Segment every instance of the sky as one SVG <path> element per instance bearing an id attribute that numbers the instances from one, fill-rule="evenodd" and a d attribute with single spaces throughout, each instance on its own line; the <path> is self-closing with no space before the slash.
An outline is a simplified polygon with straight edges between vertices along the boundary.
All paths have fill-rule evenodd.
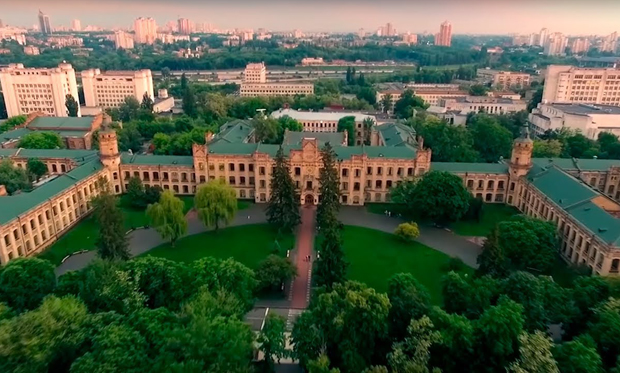
<path id="1" fill-rule="evenodd" d="M 360 27 L 371 32 L 390 21 L 399 32 L 437 32 L 441 22 L 448 20 L 453 25 L 453 33 L 501 34 L 538 32 L 543 27 L 570 35 L 608 34 L 620 29 L 620 0 L 373 0 L 215 0 L 0 0 L 0 18 L 5 24 L 30 27 L 37 23 L 37 14 L 39 9 L 50 16 L 52 25 L 70 25 L 72 19 L 80 19 L 83 27 L 87 25 L 129 28 L 136 17 L 142 16 L 155 18 L 159 26 L 181 17 L 190 19 L 195 22 L 208 22 L 220 29 L 245 28 L 264 28 L 277 31 L 300 29 L 304 31 L 357 31 Z"/>

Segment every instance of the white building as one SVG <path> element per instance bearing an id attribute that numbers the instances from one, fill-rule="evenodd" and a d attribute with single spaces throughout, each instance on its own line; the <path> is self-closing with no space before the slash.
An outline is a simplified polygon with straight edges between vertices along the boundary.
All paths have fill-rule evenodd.
<path id="1" fill-rule="evenodd" d="M 115 48 L 118 49 L 133 49 L 134 47 L 134 41 L 132 35 L 129 34 L 123 31 L 120 30 L 115 32 L 114 37 Z"/>
<path id="2" fill-rule="evenodd" d="M 620 106 L 620 68 L 583 68 L 566 65 L 549 65 L 545 75 L 545 81 L 542 100 L 543 103 L 582 103 Z"/>
<path id="3" fill-rule="evenodd" d="M 154 100 L 153 84 L 151 70 L 125 71 L 112 71 L 102 72 L 98 69 L 89 69 L 81 72 L 82 82 L 84 91 L 85 103 L 87 107 L 102 107 L 107 108 L 120 106 L 128 96 L 133 96 L 141 103 L 144 94 L 146 93 Z"/>
<path id="4" fill-rule="evenodd" d="M 152 18 L 145 18 L 141 17 L 134 20 L 135 41 L 136 43 L 147 44 L 153 44 L 156 38 L 157 34 L 157 28 L 156 21 Z"/>
<path id="5" fill-rule="evenodd" d="M 542 134 L 548 130 L 555 130 L 563 128 L 579 131 L 585 136 L 593 140 L 598 138 L 599 133 L 604 132 L 609 132 L 620 136 L 620 108 L 616 106 L 604 105 L 572 104 L 560 104 L 562 103 L 548 104 L 542 103 L 529 114 L 528 119 L 530 123 L 530 127 L 538 134 Z"/>
<path id="6" fill-rule="evenodd" d="M 11 64 L 7 67 L 0 69 L 0 81 L 5 100 L 8 117 L 40 111 L 49 116 L 67 117 L 68 113 L 65 104 L 67 95 L 72 95 L 78 102 L 78 93 L 75 72 L 71 64 L 61 63 L 57 68 L 25 68 L 23 64 Z"/>
<path id="7" fill-rule="evenodd" d="M 444 97 L 438 100 L 438 106 L 444 108 L 448 111 L 457 111 L 462 114 L 475 113 L 482 111 L 488 114 L 495 114 L 497 115 L 511 113 L 526 110 L 527 106 L 526 102 L 521 100 L 514 100 L 510 98 L 500 98 L 485 96 L 468 96 L 464 97 Z"/>
<path id="8" fill-rule="evenodd" d="M 243 83 L 266 83 L 266 68 L 263 61 L 260 63 L 251 63 L 246 66 L 244 73 L 244 78 Z"/>
<path id="9" fill-rule="evenodd" d="M 78 19 L 74 19 L 73 21 L 72 19 L 72 28 L 71 26 L 72 31 L 76 31 L 78 32 L 82 30 L 81 23 L 82 22 Z"/>
<path id="10" fill-rule="evenodd" d="M 565 50 L 568 44 L 568 38 L 561 33 L 557 32 L 550 35 L 547 40 L 544 46 L 544 54 L 550 56 L 565 55 Z"/>
<path id="11" fill-rule="evenodd" d="M 16 41 L 19 45 L 26 45 L 26 40 L 25 35 L 27 31 L 16 27 L 6 26 L 8 27 L 0 27 L 0 40 L 12 40 Z"/>
<path id="12" fill-rule="evenodd" d="M 261 63 L 251 63 L 246 66 L 243 81 L 240 88 L 240 96 L 245 97 L 268 96 L 283 96 L 310 95 L 314 93 L 314 85 L 310 83 L 276 82 L 267 82 L 266 76 L 267 74 L 265 65 L 262 61 Z"/>

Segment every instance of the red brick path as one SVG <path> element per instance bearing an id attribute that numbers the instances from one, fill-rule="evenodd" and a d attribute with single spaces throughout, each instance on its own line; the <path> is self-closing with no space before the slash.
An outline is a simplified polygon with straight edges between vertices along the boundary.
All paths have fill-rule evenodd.
<path id="1" fill-rule="evenodd" d="M 314 206 L 303 206 L 301 209 L 301 223 L 296 242 L 296 263 L 298 274 L 293 283 L 292 288 L 292 297 L 291 308 L 296 309 L 306 309 L 309 298 L 311 273 L 312 267 L 312 262 L 306 261 L 307 256 L 312 255 L 313 251 L 315 224 L 315 210 Z"/>

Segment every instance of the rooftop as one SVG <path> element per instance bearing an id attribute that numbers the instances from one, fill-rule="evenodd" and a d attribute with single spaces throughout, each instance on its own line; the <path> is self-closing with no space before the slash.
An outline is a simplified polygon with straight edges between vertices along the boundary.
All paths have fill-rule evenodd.
<path id="1" fill-rule="evenodd" d="M 568 103 L 564 104 L 560 103 L 553 103 L 555 104 L 550 104 L 550 106 L 563 112 L 569 114 L 583 115 L 596 114 L 603 115 L 607 114 L 616 115 L 620 115 L 620 107 L 616 106 L 607 105 L 603 105 L 595 104 L 597 105 L 581 104 L 572 104 Z"/>
<path id="2" fill-rule="evenodd" d="M 562 169 L 567 170 L 596 171 L 606 171 L 613 167 L 620 167 L 620 160 L 606 159 L 582 159 L 560 158 L 534 158 L 533 163 L 540 167 L 545 167 L 550 165 L 554 165 Z"/>
<path id="3" fill-rule="evenodd" d="M 407 144 L 412 145 L 417 145 L 416 137 L 416 133 L 414 129 L 403 124 L 397 123 L 387 123 L 376 127 L 385 144 L 385 146 L 389 147 L 398 146 L 403 146 Z"/>
<path id="4" fill-rule="evenodd" d="M 85 163 L 99 158 L 98 152 L 95 150 L 83 150 L 61 149 L 32 149 L 17 148 L 13 149 L 0 149 L 0 157 L 33 158 L 69 159 L 73 160 L 79 164 Z"/>
<path id="5" fill-rule="evenodd" d="M 65 174 L 60 175 L 54 179 L 36 188 L 30 192 L 26 192 L 10 196 L 0 197 L 0 204 L 2 207 L 0 210 L 0 224 L 4 224 L 13 220 L 28 211 L 34 208 L 82 180 L 98 172 L 104 166 L 96 159 L 85 163 Z"/>
<path id="6" fill-rule="evenodd" d="M 28 128 L 35 129 L 51 129 L 70 130 L 77 129 L 86 131 L 90 131 L 94 117 L 36 117 L 28 126 Z"/>
<path id="7" fill-rule="evenodd" d="M 281 109 L 270 114 L 274 118 L 278 118 L 288 116 L 299 121 L 325 121 L 336 122 L 345 117 L 351 116 L 355 117 L 355 122 L 361 122 L 370 117 L 375 122 L 375 118 L 372 116 L 360 113 L 327 112 L 298 111 L 293 109 Z"/>
<path id="8" fill-rule="evenodd" d="M 159 155 L 143 155 L 137 154 L 121 153 L 121 163 L 125 164 L 148 165 L 170 165 L 189 166 L 193 166 L 193 156 L 181 156 Z"/>
<path id="9" fill-rule="evenodd" d="M 213 141 L 217 142 L 221 141 L 229 143 L 247 143 L 250 137 L 254 130 L 252 122 L 248 120 L 237 120 L 239 119 L 228 122 L 221 127 L 219 133 L 215 135 Z"/>
<path id="10" fill-rule="evenodd" d="M 497 174 L 509 174 L 508 165 L 504 163 L 471 163 L 449 162 L 431 162 L 431 170 L 459 173 L 474 173 Z"/>
<path id="11" fill-rule="evenodd" d="M 284 135 L 283 145 L 301 145 L 303 138 L 313 138 L 317 139 L 319 147 L 323 147 L 328 141 L 333 146 L 342 144 L 345 139 L 344 132 L 306 132 L 286 131 Z"/>

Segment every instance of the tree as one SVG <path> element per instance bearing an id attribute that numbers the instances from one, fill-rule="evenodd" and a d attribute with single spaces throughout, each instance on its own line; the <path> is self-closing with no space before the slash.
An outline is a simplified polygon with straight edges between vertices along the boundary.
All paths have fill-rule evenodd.
<path id="1" fill-rule="evenodd" d="M 279 132 L 279 122 L 274 118 L 257 115 L 252 121 L 254 127 L 255 133 L 256 141 L 268 144 L 274 144 L 278 143 Z M 282 135 L 283 137 L 283 130 Z"/>
<path id="2" fill-rule="evenodd" d="M 562 152 L 562 143 L 558 140 L 534 140 L 533 147 L 532 156 L 539 158 L 556 158 L 561 156 Z"/>
<path id="3" fill-rule="evenodd" d="M 133 176 L 128 179 L 128 185 L 126 191 L 127 198 L 130 202 L 132 206 L 138 208 L 145 207 L 143 203 L 144 195 L 145 191 L 144 186 L 141 180 L 138 176 Z"/>
<path id="4" fill-rule="evenodd" d="M 437 331 L 433 330 L 434 326 L 431 320 L 427 316 L 423 316 L 418 320 L 412 320 L 407 329 L 407 338 L 401 342 L 395 343 L 392 351 L 388 356 L 388 361 L 390 366 L 394 372 L 410 372 L 431 373 L 429 365 L 430 357 L 430 348 L 441 341 L 441 334 Z"/>
<path id="5" fill-rule="evenodd" d="M 282 284 L 291 280 L 297 275 L 297 267 L 287 258 L 276 255 L 270 255 L 261 262 L 256 270 L 256 278 L 259 279 L 259 288 L 265 291 L 279 291 Z"/>
<path id="6" fill-rule="evenodd" d="M 286 328 L 286 319 L 279 315 L 270 312 L 265 319 L 264 325 L 258 336 L 257 341 L 260 345 L 259 349 L 264 353 L 265 365 L 265 372 L 273 372 L 274 368 L 274 357 L 279 363 L 282 358 L 288 357 L 289 352 L 286 348 L 286 338 L 285 334 Z"/>
<path id="7" fill-rule="evenodd" d="M 195 196 L 195 208 L 199 218 L 207 228 L 214 227 L 216 232 L 222 224 L 227 225 L 232 221 L 237 211 L 237 203 L 235 191 L 223 181 L 217 180 L 213 180 L 199 187 Z"/>
<path id="8" fill-rule="evenodd" d="M 528 373 L 532 372 L 541 373 L 560 373 L 557 364 L 552 355 L 551 350 L 553 343 L 551 339 L 542 331 L 537 331 L 532 334 L 528 333 L 524 333 L 519 336 L 519 349 L 520 357 L 508 367 L 508 372 L 521 373 Z"/>
<path id="9" fill-rule="evenodd" d="M 480 84 L 474 84 L 469 87 L 469 91 L 468 91 L 471 96 L 486 96 L 489 89 L 485 86 Z"/>
<path id="10" fill-rule="evenodd" d="M 104 259 L 115 260 L 127 260 L 130 255 L 128 248 L 128 244 L 123 221 L 123 215 L 118 206 L 117 198 L 106 190 L 104 188 L 99 195 L 93 199 L 94 213 L 96 222 L 99 227 L 99 235 L 96 242 L 99 256 Z"/>
<path id="11" fill-rule="evenodd" d="M 604 365 L 609 368 L 616 366 L 619 360 L 620 354 L 620 300 L 611 297 L 610 299 L 599 304 L 594 310 L 594 316 L 588 324 L 588 334 L 591 335 L 596 343 Z"/>
<path id="12" fill-rule="evenodd" d="M 413 194 L 409 203 L 410 206 L 416 206 L 417 210 L 421 217 L 442 224 L 460 219 L 467 211 L 469 207 L 470 194 L 464 186 L 462 180 L 459 176 L 447 172 L 431 171 L 422 176 L 415 186 Z"/>
<path id="13" fill-rule="evenodd" d="M 381 100 L 381 107 L 384 113 L 387 113 L 392 110 L 393 99 L 391 94 L 384 94 Z"/>
<path id="14" fill-rule="evenodd" d="M 316 222 L 319 229 L 326 229 L 326 222 L 330 219 L 327 215 L 332 214 L 336 217 L 340 207 L 340 184 L 338 171 L 335 164 L 337 156 L 331 145 L 328 142 L 321 151 L 322 167 L 319 174 L 320 191 L 321 199 L 318 205 Z"/>
<path id="15" fill-rule="evenodd" d="M 153 100 L 147 92 L 145 92 L 143 96 L 142 101 L 140 107 L 143 110 L 147 110 L 145 111 L 152 112 L 153 110 L 154 104 Z"/>
<path id="16" fill-rule="evenodd" d="M 330 363 L 329 358 L 324 354 L 322 354 L 317 358 L 308 362 L 307 367 L 308 373 L 340 373 L 340 370 L 336 368 L 330 370 Z"/>
<path id="17" fill-rule="evenodd" d="M 35 310 L 24 313 L 0 323 L 0 371 L 7 372 L 28 372 L 67 371 L 72 361 L 82 353 L 84 344 L 89 336 L 89 331 L 87 327 L 90 317 L 84 304 L 74 297 L 68 297 L 58 298 L 53 295 L 44 300 L 40 307 Z"/>
<path id="18" fill-rule="evenodd" d="M 410 273 L 401 273 L 393 276 L 388 280 L 388 289 L 387 294 L 391 305 L 388 317 L 388 325 L 390 336 L 393 341 L 402 341 L 406 335 L 407 329 L 412 321 L 418 319 L 427 314 L 431 307 L 430 296 L 426 288 L 420 284 Z"/>
<path id="19" fill-rule="evenodd" d="M 27 166 L 26 168 L 29 175 L 31 175 L 35 182 L 37 181 L 48 172 L 47 166 L 42 161 L 37 158 L 30 158 L 27 162 Z"/>
<path id="20" fill-rule="evenodd" d="M 567 373 L 604 373 L 601 358 L 596 349 L 596 344 L 592 338 L 588 335 L 583 335 L 571 341 L 557 345 L 553 353 L 560 372 Z"/>
<path id="21" fill-rule="evenodd" d="M 338 122 L 337 132 L 345 132 L 346 130 L 347 136 L 347 141 L 349 146 L 355 145 L 355 125 L 356 127 L 355 120 L 355 116 L 348 116 L 341 118 Z"/>
<path id="22" fill-rule="evenodd" d="M 140 102 L 133 96 L 126 96 L 124 101 L 119 107 L 119 120 L 123 122 L 128 122 L 132 120 L 137 119 L 140 107 Z"/>
<path id="23" fill-rule="evenodd" d="M 161 195 L 159 202 L 149 205 L 146 212 L 152 225 L 162 238 L 170 241 L 173 248 L 176 240 L 181 237 L 187 232 L 188 224 L 184 212 L 184 203 L 169 190 L 165 190 Z"/>
<path id="24" fill-rule="evenodd" d="M 428 116 L 420 125 L 415 126 L 417 133 L 425 139 L 424 145 L 432 149 L 432 162 L 477 162 L 479 155 L 474 149 L 474 140 L 471 132 L 462 126 L 457 126 L 451 125 L 432 116 Z"/>
<path id="25" fill-rule="evenodd" d="M 287 232 L 291 232 L 300 224 L 299 201 L 300 198 L 297 192 L 295 185 L 291 176 L 288 161 L 281 146 L 276 153 L 275 162 L 270 184 L 271 188 L 271 192 L 269 201 L 266 212 L 268 222 L 278 229 Z"/>
<path id="26" fill-rule="evenodd" d="M 478 151 L 483 161 L 491 163 L 497 162 L 501 159 L 510 155 L 512 147 L 512 133 L 507 129 L 498 124 L 497 120 L 490 116 L 486 115 L 476 115 L 474 119 L 468 127 L 473 136 L 474 142 L 474 149 Z"/>
<path id="27" fill-rule="evenodd" d="M 362 87 L 356 95 L 356 96 L 359 100 L 363 100 L 367 102 L 367 103 L 371 105 L 375 105 L 376 103 L 376 91 L 374 88 L 370 87 Z"/>
<path id="28" fill-rule="evenodd" d="M 54 266 L 46 260 L 35 258 L 18 258 L 8 262 L 5 266 L 0 269 L 0 302 L 3 302 L 17 312 L 21 312 L 34 309 L 39 306 L 44 297 L 53 292 L 56 285 L 56 279 L 54 273 Z"/>
<path id="29" fill-rule="evenodd" d="M 428 106 L 421 97 L 415 96 L 412 90 L 408 89 L 402 93 L 399 99 L 395 102 L 394 107 L 394 114 L 399 118 L 411 118 L 413 115 L 413 109 L 424 109 L 428 107 Z"/>
<path id="30" fill-rule="evenodd" d="M 593 156 L 598 154 L 598 150 L 597 145 L 594 141 L 581 134 L 581 132 L 567 138 L 566 139 L 563 149 L 564 151 L 564 156 L 576 158 L 592 158 Z"/>
<path id="31" fill-rule="evenodd" d="M 527 112 L 531 112 L 532 110 L 538 106 L 538 104 L 542 102 L 543 90 L 543 86 L 539 86 L 536 90 L 532 96 L 532 97 L 527 107 Z"/>
<path id="32" fill-rule="evenodd" d="M 183 91 L 182 102 L 182 108 L 184 113 L 190 117 L 195 118 L 198 113 L 196 99 L 191 86 L 189 86 Z"/>
<path id="33" fill-rule="evenodd" d="M 31 132 L 20 139 L 18 146 L 22 148 L 31 149 L 60 149 L 65 148 L 65 144 L 59 134 L 54 132 Z"/>
<path id="34" fill-rule="evenodd" d="M 0 184 L 5 186 L 9 195 L 21 190 L 31 189 L 32 185 L 27 173 L 25 169 L 15 167 L 10 159 L 0 160 Z"/>
<path id="35" fill-rule="evenodd" d="M 399 224 L 394 232 L 395 235 L 405 242 L 409 242 L 413 241 L 418 238 L 420 233 L 417 223 L 413 222 L 408 223 L 403 223 Z"/>
<path id="36" fill-rule="evenodd" d="M 278 143 L 282 143 L 284 136 L 286 130 L 290 131 L 299 132 L 303 131 L 303 125 L 297 120 L 286 115 L 277 119 L 278 125 Z"/>
<path id="37" fill-rule="evenodd" d="M 76 100 L 73 95 L 69 94 L 67 94 L 65 98 L 65 104 L 67 111 L 68 116 L 71 117 L 76 117 L 78 116 L 79 108 L 79 104 Z"/>
<path id="38" fill-rule="evenodd" d="M 362 124 L 363 132 L 363 144 L 369 146 L 371 145 L 371 136 L 373 128 L 375 125 L 375 121 L 370 117 L 364 119 Z"/>

